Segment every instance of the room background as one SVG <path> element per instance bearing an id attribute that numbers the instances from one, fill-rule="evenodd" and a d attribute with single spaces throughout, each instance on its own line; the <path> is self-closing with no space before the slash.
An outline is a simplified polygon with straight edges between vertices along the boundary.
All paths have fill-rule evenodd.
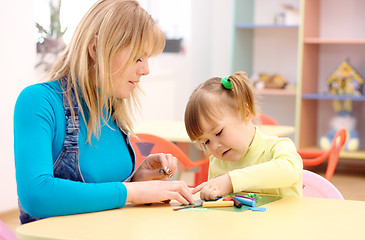
<path id="1" fill-rule="evenodd" d="M 225 0 L 223 5 L 221 0 L 185 0 L 179 2 L 184 2 L 189 8 L 184 16 L 186 21 L 182 31 L 184 33 L 183 52 L 177 53 L 165 53 L 151 60 L 150 65 L 150 75 L 142 79 L 141 85 L 145 92 L 142 102 L 142 115 L 138 117 L 137 121 L 161 120 L 183 120 L 184 109 L 189 96 L 194 88 L 201 82 L 213 76 L 225 76 L 229 74 L 231 65 L 232 15 L 233 0 Z M 20 0 L 16 1 L 0 1 L 0 19 L 2 23 L 2 36 L 0 40 L 0 70 L 2 77 L 2 84 L 0 98 L 1 113 L 0 168 L 0 212 L 8 211 L 17 207 L 17 201 L 13 146 L 13 115 L 14 107 L 17 97 L 22 89 L 27 86 L 41 81 L 43 76 L 42 70 L 33 68 L 37 62 L 36 50 L 35 46 L 36 36 L 35 20 L 40 10 L 38 0 Z M 65 5 L 72 3 L 74 11 L 70 11 L 65 15 L 69 19 L 79 19 L 88 8 L 75 6 L 75 4 L 84 4 L 90 6 L 90 0 L 63 0 Z M 151 1 L 156 10 L 156 5 L 169 7 L 172 1 L 180 0 L 157 0 Z M 157 15 L 161 8 L 157 8 L 157 12 L 152 13 Z M 176 8 L 171 11 L 178 11 L 182 8 Z M 144 4 L 149 1 L 140 1 Z"/>

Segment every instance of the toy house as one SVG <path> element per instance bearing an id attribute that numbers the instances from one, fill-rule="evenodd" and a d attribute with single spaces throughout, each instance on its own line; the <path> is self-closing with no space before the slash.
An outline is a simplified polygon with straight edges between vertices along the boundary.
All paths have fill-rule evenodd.
<path id="1" fill-rule="evenodd" d="M 351 95 L 358 96 L 362 95 L 362 88 L 364 81 L 364 80 L 347 61 L 344 61 L 328 79 L 327 81 L 329 88 L 329 93 L 335 95 Z"/>

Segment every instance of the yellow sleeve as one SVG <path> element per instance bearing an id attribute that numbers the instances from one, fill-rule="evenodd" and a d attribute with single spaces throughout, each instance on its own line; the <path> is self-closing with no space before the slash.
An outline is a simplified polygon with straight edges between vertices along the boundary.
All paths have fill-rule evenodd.
<path id="1" fill-rule="evenodd" d="M 293 185 L 301 186 L 302 178 L 301 180 L 303 166 L 301 157 L 299 155 L 293 142 L 289 139 L 282 139 L 275 143 L 269 150 L 269 152 L 265 152 L 264 157 L 268 158 L 266 162 L 259 163 L 259 164 L 239 169 L 228 171 L 231 179 L 234 192 L 238 192 L 253 189 L 262 189 L 285 188 L 295 186 Z"/>

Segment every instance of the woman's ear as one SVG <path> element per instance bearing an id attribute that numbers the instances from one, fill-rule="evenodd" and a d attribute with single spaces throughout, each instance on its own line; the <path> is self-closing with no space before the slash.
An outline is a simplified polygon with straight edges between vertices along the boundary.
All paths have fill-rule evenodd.
<path id="1" fill-rule="evenodd" d="M 95 35 L 90 41 L 88 47 L 88 51 L 91 58 L 95 61 L 96 55 L 96 51 L 97 39 L 97 35 Z"/>

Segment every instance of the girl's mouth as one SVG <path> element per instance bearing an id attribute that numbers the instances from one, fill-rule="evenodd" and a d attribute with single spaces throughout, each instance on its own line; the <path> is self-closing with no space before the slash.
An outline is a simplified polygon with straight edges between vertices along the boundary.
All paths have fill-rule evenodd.
<path id="1" fill-rule="evenodd" d="M 231 150 L 231 149 L 226 150 L 228 151 L 223 152 L 222 156 L 224 156 L 228 154 Z"/>

